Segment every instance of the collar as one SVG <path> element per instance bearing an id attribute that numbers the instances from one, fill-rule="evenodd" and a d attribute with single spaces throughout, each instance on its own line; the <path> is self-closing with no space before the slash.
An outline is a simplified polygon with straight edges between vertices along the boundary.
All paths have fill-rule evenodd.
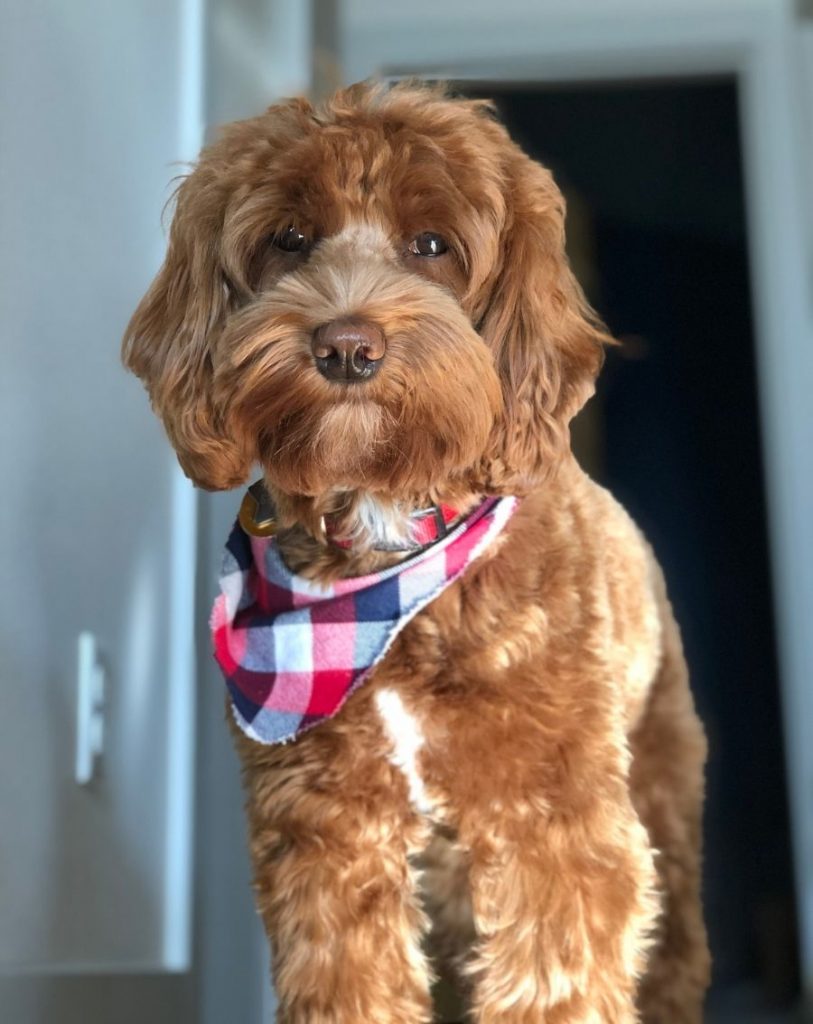
<path id="1" fill-rule="evenodd" d="M 444 538 L 448 534 L 450 526 L 459 518 L 460 512 L 452 506 L 440 503 L 412 512 L 410 516 L 410 538 L 399 544 L 395 542 L 374 550 L 398 551 L 418 550 Z M 239 517 L 240 526 L 249 535 L 259 537 L 275 536 L 278 531 L 277 513 L 273 501 L 262 480 L 258 480 L 248 488 L 240 506 Z M 353 540 L 338 535 L 337 516 L 327 515 L 322 518 L 322 526 L 325 537 L 338 548 L 351 549 Z"/>
<path id="2" fill-rule="evenodd" d="M 252 740 L 267 744 L 285 742 L 337 714 L 350 695 L 365 681 L 409 621 L 468 570 L 506 526 L 518 502 L 512 497 L 485 499 L 441 538 L 395 565 L 361 577 L 347 577 L 326 586 L 292 573 L 285 565 L 273 536 L 249 535 L 236 523 L 226 548 L 218 595 L 211 616 L 214 653 L 225 677 L 236 723 Z"/>

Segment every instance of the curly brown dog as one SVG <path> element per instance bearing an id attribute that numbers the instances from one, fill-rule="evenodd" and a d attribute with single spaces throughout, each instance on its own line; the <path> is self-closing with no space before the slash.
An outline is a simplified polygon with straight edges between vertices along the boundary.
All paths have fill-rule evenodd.
<path id="1" fill-rule="evenodd" d="M 622 508 L 580 470 L 569 449 L 569 421 L 590 395 L 608 338 L 584 298 L 563 254 L 564 202 L 549 172 L 519 151 L 486 103 L 451 99 L 437 88 L 364 86 L 347 88 L 320 107 L 295 99 L 226 129 L 180 186 L 165 264 L 134 316 L 123 344 L 125 363 L 143 379 L 186 473 L 201 487 L 224 490 L 245 482 L 258 462 L 279 521 L 278 548 L 290 571 L 319 583 L 375 572 L 411 555 L 391 540 L 409 535 L 414 511 L 446 505 L 462 518 L 486 496 L 518 496 L 519 507 L 498 539 L 403 629 L 381 662 L 336 715 L 287 744 L 263 745 L 234 730 L 244 768 L 258 903 L 272 944 L 280 1022 L 288 1024 L 414 1024 L 431 1020 L 430 985 L 437 970 L 455 971 L 478 1024 L 698 1024 L 709 964 L 699 898 L 700 828 L 705 742 L 690 694 L 679 636 L 652 551 Z"/>

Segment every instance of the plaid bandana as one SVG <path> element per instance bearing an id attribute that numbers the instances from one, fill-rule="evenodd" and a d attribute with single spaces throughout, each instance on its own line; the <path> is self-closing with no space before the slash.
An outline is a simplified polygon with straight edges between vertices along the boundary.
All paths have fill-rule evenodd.
<path id="1" fill-rule="evenodd" d="M 267 744 L 287 741 L 335 714 L 384 656 L 403 627 L 465 571 L 504 527 L 516 506 L 516 498 L 487 499 L 445 537 L 408 559 L 381 572 L 341 580 L 326 587 L 289 572 L 272 537 L 250 537 L 236 523 L 227 544 L 220 584 L 221 593 L 215 601 L 211 621 L 215 656 L 225 676 L 236 721 L 249 738 Z"/>

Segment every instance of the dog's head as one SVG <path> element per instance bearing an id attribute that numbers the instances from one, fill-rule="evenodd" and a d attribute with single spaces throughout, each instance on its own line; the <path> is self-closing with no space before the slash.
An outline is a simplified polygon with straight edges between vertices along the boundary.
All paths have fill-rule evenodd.
<path id="1" fill-rule="evenodd" d="M 407 501 L 451 491 L 522 493 L 541 479 L 568 448 L 568 422 L 590 394 L 606 337 L 587 305 L 563 254 L 564 203 L 550 173 L 518 150 L 484 103 L 451 99 L 435 88 L 358 86 L 344 90 L 320 108 L 296 99 L 226 129 L 180 186 L 165 263 L 127 328 L 124 361 L 144 380 L 187 474 L 200 486 L 219 490 L 241 484 L 258 461 L 273 491 L 293 498 L 353 490 Z"/>

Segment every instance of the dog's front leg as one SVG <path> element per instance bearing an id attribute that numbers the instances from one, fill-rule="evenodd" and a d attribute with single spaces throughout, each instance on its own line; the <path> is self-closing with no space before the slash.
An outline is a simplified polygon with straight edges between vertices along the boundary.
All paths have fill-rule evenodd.
<path id="1" fill-rule="evenodd" d="M 649 933 L 658 912 L 652 854 L 646 833 L 636 817 L 629 798 L 620 744 L 591 744 L 567 749 L 529 737 L 516 736 L 511 751 L 494 751 L 489 781 L 470 794 L 461 823 L 461 837 L 470 850 L 473 907 L 479 942 L 471 967 L 475 981 L 474 1020 L 481 1024 L 630 1024 L 638 1020 L 635 1004 L 636 981 L 643 969 Z M 534 774 L 526 772 L 528 753 L 536 749 Z"/>
<path id="2" fill-rule="evenodd" d="M 328 726 L 288 747 L 269 750 L 239 739 L 247 786 L 252 855 L 258 902 L 272 948 L 273 976 L 278 1002 L 277 1024 L 424 1024 L 431 1019 L 428 968 L 420 945 L 426 928 L 408 855 L 426 842 L 424 828 L 410 807 L 403 778 L 377 750 L 376 739 L 360 730 L 346 739 Z"/>

